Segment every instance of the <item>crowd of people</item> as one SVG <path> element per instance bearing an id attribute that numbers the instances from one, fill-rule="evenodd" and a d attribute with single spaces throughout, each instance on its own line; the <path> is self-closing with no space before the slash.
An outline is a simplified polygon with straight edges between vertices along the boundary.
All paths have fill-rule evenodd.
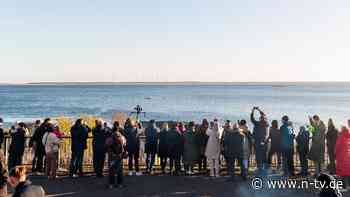
<path id="1" fill-rule="evenodd" d="M 84 153 L 88 146 L 89 133 L 92 132 L 93 167 L 97 177 L 103 177 L 106 158 L 108 162 L 108 181 L 109 187 L 124 188 L 123 161 L 128 160 L 128 176 L 139 176 L 143 174 L 154 174 L 156 157 L 160 158 L 160 169 L 162 174 L 169 173 L 174 176 L 183 175 L 204 174 L 208 173 L 210 177 L 218 177 L 222 174 L 221 167 L 225 164 L 229 177 L 228 181 L 234 181 L 238 179 L 234 169 L 239 166 L 241 180 L 247 180 L 249 173 L 248 169 L 253 166 L 251 158 L 255 154 L 256 168 L 254 176 L 264 175 L 277 171 L 282 172 L 285 177 L 298 176 L 311 176 L 309 167 L 313 161 L 315 169 L 312 175 L 318 178 L 323 171 L 340 176 L 344 181 L 344 187 L 350 190 L 350 135 L 349 128 L 343 126 L 338 130 L 330 118 L 327 127 L 317 114 L 309 118 L 309 124 L 296 129 L 288 116 L 282 116 L 281 121 L 273 120 L 270 124 L 265 113 L 257 107 L 253 107 L 250 118 L 252 125 L 252 132 L 246 120 L 241 120 L 234 122 L 227 120 L 222 127 L 217 119 L 209 122 L 206 118 L 198 125 L 192 121 L 185 124 L 181 122 L 166 122 L 158 129 L 155 120 L 151 120 L 145 128 L 140 122 L 127 119 L 123 127 L 118 122 L 114 122 L 112 129 L 103 120 L 96 120 L 95 128 L 89 128 L 82 119 L 78 119 L 70 129 L 71 145 L 71 160 L 69 170 L 69 176 L 73 178 L 83 175 L 83 163 Z M 56 178 L 59 147 L 63 136 L 58 127 L 48 117 L 43 123 L 37 122 L 29 144 L 35 152 L 31 171 L 41 173 L 46 169 L 46 174 L 51 180 Z M 23 170 L 18 168 L 21 164 L 24 151 L 26 126 L 24 123 L 19 123 L 17 127 L 12 129 L 8 161 L 8 171 L 18 175 Z M 142 173 L 139 165 L 141 149 L 146 153 L 146 169 Z M 295 158 L 296 154 L 300 161 L 301 170 L 295 168 Z M 0 147 L 3 141 L 3 130 L 0 130 Z M 140 140 L 143 136 L 145 140 L 144 148 Z M 329 160 L 329 165 L 324 167 L 325 159 Z M 261 115 L 256 119 L 256 111 Z M 1 164 L 1 171 L 6 170 Z M 272 166 L 274 158 L 276 165 Z M 350 119 L 347 126 L 350 127 Z M 223 164 L 221 157 L 225 160 Z"/>

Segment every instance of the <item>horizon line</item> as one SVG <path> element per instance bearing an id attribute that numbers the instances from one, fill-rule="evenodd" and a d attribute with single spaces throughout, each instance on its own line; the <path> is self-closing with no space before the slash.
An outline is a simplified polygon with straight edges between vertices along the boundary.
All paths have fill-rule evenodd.
<path id="1" fill-rule="evenodd" d="M 145 85 L 177 85 L 177 84 L 181 85 L 210 84 L 266 84 L 275 83 L 288 84 L 313 83 L 350 83 L 350 81 L 130 81 L 118 82 L 108 81 L 104 82 L 94 81 L 79 81 L 75 82 L 69 81 L 63 82 L 57 81 L 59 82 L 51 81 L 41 81 L 39 82 L 20 82 L 18 83 L 0 82 L 0 85 L 110 85 L 108 84 L 113 85 L 113 84 L 120 85 L 136 85 L 140 84 Z"/>

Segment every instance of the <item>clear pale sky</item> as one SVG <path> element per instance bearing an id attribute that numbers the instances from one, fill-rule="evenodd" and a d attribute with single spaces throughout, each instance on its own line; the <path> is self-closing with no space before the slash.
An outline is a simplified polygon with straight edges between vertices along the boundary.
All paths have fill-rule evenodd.
<path id="1" fill-rule="evenodd" d="M 0 0 L 0 82 L 14 83 L 48 81 L 205 81 L 349 81 L 350 61 L 350 0 L 246 0 L 242 1 L 228 0 L 68 0 L 51 1 L 44 0 Z"/>

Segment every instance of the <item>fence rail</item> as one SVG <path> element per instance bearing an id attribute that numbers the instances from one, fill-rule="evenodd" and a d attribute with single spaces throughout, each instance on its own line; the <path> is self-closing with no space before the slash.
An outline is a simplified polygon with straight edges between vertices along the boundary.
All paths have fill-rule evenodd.
<path id="1" fill-rule="evenodd" d="M 62 142 L 60 146 L 58 163 L 59 169 L 63 171 L 68 171 L 71 157 L 71 136 L 66 136 L 62 138 Z M 92 143 L 92 137 L 88 137 L 88 148 L 84 154 L 84 159 L 83 163 L 84 171 L 91 171 L 92 169 L 91 167 L 93 162 Z M 34 153 L 33 149 L 29 147 L 29 142 L 31 137 L 27 136 L 26 138 L 24 155 L 23 156 L 23 165 L 32 165 L 33 157 L 34 157 Z M 5 158 L 5 164 L 7 164 L 8 158 L 8 152 L 11 141 L 11 137 L 5 136 L 3 149 Z M 145 137 L 141 138 L 140 155 L 140 164 L 141 168 L 145 166 L 145 160 L 146 156 L 144 152 L 144 147 Z M 294 153 L 294 164 L 296 168 L 300 167 L 300 161 L 298 155 Z M 250 167 L 255 167 L 256 165 L 255 154 L 252 154 L 250 158 Z M 159 167 L 160 161 L 157 156 L 155 167 Z M 277 159 L 275 158 L 272 163 L 272 167 L 277 165 Z M 310 168 L 313 168 L 314 166 L 313 162 L 309 163 Z M 326 158 L 328 158 L 327 151 L 325 152 Z M 224 160 L 222 157 L 222 165 L 224 164 Z M 325 163 L 330 163 L 327 159 Z M 127 164 L 127 158 L 124 163 Z"/>

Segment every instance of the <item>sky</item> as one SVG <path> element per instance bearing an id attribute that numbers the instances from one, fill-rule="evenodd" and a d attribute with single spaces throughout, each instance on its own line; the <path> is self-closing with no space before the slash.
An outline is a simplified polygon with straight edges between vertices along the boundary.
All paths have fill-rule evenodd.
<path id="1" fill-rule="evenodd" d="M 83 82 L 186 81 L 230 82 L 244 81 L 349 81 L 350 63 L 350 11 L 350 0 L 246 0 L 242 1 L 228 0 L 122 0 L 62 0 L 58 1 L 38 0 L 0 0 L 0 83 L 51 82 Z"/>

